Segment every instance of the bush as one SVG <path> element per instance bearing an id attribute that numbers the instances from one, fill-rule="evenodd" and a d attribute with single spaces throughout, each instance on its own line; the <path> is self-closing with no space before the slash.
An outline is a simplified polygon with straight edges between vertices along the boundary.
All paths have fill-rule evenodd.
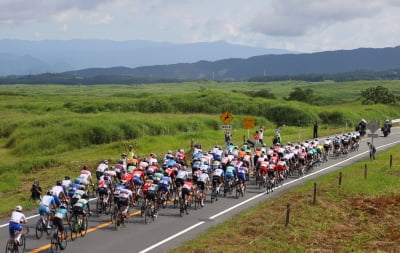
<path id="1" fill-rule="evenodd" d="M 309 111 L 306 111 L 294 106 L 288 105 L 281 105 L 279 106 L 275 106 L 270 108 L 266 113 L 265 117 L 271 121 L 276 123 L 278 125 L 284 125 L 282 124 L 288 125 L 303 126 L 308 125 L 313 122 L 319 118 Z"/>

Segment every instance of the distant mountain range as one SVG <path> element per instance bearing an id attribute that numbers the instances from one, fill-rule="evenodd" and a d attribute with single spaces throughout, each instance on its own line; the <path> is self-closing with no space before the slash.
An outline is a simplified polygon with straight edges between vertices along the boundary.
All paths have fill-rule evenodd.
<path id="1" fill-rule="evenodd" d="M 211 61 L 201 61 L 194 63 L 184 63 L 165 65 L 130 68 L 118 67 L 102 69 L 103 68 L 94 68 L 64 73 L 67 74 L 85 78 L 99 76 L 112 76 L 120 75 L 145 78 L 162 78 L 195 80 L 196 79 L 203 79 L 227 81 L 232 80 L 247 80 L 253 77 L 259 76 L 282 75 L 317 74 L 330 74 L 360 71 L 379 71 L 400 68 L 400 47 L 382 48 L 377 49 L 369 48 L 363 48 L 352 50 L 344 50 L 302 54 L 264 55 L 251 57 L 246 59 L 227 59 L 210 62 Z"/>
<path id="2" fill-rule="evenodd" d="M 89 68 L 106 68 L 120 66 L 131 68 L 143 66 L 160 65 L 182 63 L 191 63 L 203 60 L 208 61 L 214 61 L 229 58 L 247 58 L 252 56 L 270 54 L 280 54 L 293 53 L 287 50 L 262 48 L 245 46 L 227 43 L 222 41 L 185 44 L 176 44 L 138 40 L 128 41 L 94 40 L 48 40 L 38 41 L 10 40 L 0 40 L 0 76 L 13 75 L 31 75 L 43 73 L 56 73 Z"/>

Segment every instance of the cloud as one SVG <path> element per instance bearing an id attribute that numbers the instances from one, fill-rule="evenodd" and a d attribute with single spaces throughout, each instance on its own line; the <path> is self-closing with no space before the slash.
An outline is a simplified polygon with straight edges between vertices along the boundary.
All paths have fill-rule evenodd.
<path id="1" fill-rule="evenodd" d="M 311 29 L 328 26 L 333 24 L 347 22 L 352 20 L 373 17 L 379 14 L 382 9 L 391 1 L 379 0 L 326 0 L 322 1 L 304 0 L 287 0 L 283 1 L 271 1 L 266 5 L 256 14 L 254 19 L 249 22 L 249 30 L 271 36 L 300 36 L 304 35 Z"/>
<path id="2" fill-rule="evenodd" d="M 35 22 L 48 19 L 54 16 L 60 15 L 64 12 L 72 10 L 84 11 L 88 11 L 96 9 L 99 6 L 108 2 L 112 2 L 115 0 L 89 0 L 85 1 L 77 0 L 37 0 L 33 1 L 17 0 L 2 0 L 0 3 L 0 23 L 8 23 L 19 24 Z"/>

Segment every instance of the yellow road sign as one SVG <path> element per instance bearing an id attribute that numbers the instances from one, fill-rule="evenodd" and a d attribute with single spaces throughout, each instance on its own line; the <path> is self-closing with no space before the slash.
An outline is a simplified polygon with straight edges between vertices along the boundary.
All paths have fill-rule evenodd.
<path id="1" fill-rule="evenodd" d="M 253 129 L 255 126 L 254 118 L 244 118 L 243 125 L 245 130 L 246 129 Z"/>
<path id="2" fill-rule="evenodd" d="M 233 120 L 233 116 L 228 112 L 224 112 L 224 113 L 220 115 L 220 118 L 225 125 L 227 125 Z"/>

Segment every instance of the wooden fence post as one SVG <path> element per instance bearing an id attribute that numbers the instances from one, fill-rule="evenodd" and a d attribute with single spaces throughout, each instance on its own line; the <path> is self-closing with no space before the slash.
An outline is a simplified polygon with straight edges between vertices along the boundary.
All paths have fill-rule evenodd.
<path id="1" fill-rule="evenodd" d="M 317 204 L 316 203 L 316 197 L 317 189 L 317 185 L 318 184 L 314 183 L 313 194 L 313 205 Z"/>
<path id="2" fill-rule="evenodd" d="M 390 168 L 392 168 L 392 155 L 390 155 Z"/>
<path id="3" fill-rule="evenodd" d="M 364 179 L 367 179 L 367 173 L 368 167 L 367 169 L 367 164 L 365 164 L 364 173 Z"/>
<path id="4" fill-rule="evenodd" d="M 287 207 L 286 218 L 285 227 L 287 227 L 289 223 L 290 209 L 290 203 L 287 203 Z"/>
<path id="5" fill-rule="evenodd" d="M 342 181 L 342 172 L 339 172 L 339 187 L 341 185 Z"/>

